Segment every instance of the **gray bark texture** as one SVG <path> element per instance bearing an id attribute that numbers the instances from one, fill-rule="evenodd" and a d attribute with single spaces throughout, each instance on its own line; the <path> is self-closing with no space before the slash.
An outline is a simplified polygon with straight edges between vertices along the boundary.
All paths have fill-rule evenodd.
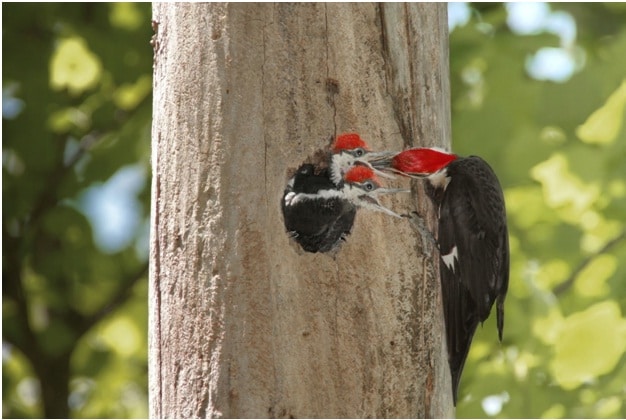
<path id="1" fill-rule="evenodd" d="M 155 32 L 152 216 L 150 281 L 150 415 L 154 417 L 448 417 L 454 415 L 443 328 L 437 251 L 420 237 L 406 219 L 394 219 L 383 214 L 360 211 L 348 241 L 333 255 L 304 253 L 285 231 L 280 205 L 288 173 L 342 132 L 357 132 L 376 150 L 397 150 L 414 145 L 450 147 L 450 130 L 447 17 L 445 4 L 218 4 L 154 4 L 153 10 Z M 433 209 L 419 182 L 413 181 L 413 193 L 383 198 L 385 205 L 403 214 L 417 209 L 435 228 Z M 385 182 L 392 187 L 409 185 L 408 180 Z"/>

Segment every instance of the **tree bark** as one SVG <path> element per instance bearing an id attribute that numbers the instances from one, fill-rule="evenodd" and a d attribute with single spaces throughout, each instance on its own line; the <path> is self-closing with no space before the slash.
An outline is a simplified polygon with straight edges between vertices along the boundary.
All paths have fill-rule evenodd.
<path id="1" fill-rule="evenodd" d="M 155 35 L 152 219 L 150 283 L 150 412 L 152 417 L 444 417 L 454 415 L 445 344 L 436 251 L 413 231 L 408 221 L 360 210 L 352 234 L 336 255 L 305 253 L 286 236 L 280 205 L 288 173 L 339 133 L 356 131 L 376 150 L 402 149 L 406 145 L 435 145 L 448 148 L 450 129 L 446 4 L 154 4 Z M 403 214 L 416 209 L 434 225 L 433 209 L 416 183 L 413 195 L 385 198 L 385 204 Z"/>

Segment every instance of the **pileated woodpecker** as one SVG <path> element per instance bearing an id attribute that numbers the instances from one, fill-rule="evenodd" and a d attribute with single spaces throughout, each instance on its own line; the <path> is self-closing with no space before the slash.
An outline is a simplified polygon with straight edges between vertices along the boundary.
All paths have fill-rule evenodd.
<path id="1" fill-rule="evenodd" d="M 462 157 L 434 148 L 416 148 L 404 151 L 372 163 L 374 167 L 414 177 L 425 177 L 429 182 L 428 193 L 438 210 L 438 233 L 436 241 L 440 254 L 440 272 L 449 362 L 451 372 L 453 397 L 456 404 L 460 378 L 473 336 L 478 325 L 487 319 L 495 301 L 496 305 L 498 337 L 502 340 L 504 317 L 504 303 L 509 281 L 509 246 L 504 197 L 500 184 L 492 168 L 478 156 Z"/>
<path id="2" fill-rule="evenodd" d="M 364 140 L 357 133 L 346 133 L 338 136 L 331 147 L 330 168 L 330 178 L 337 186 L 341 183 L 346 173 L 354 166 L 358 164 L 364 165 L 370 168 L 378 175 L 389 178 L 394 177 L 377 170 L 368 161 L 379 159 L 387 156 L 387 152 L 377 153 L 372 152 Z"/>
<path id="3" fill-rule="evenodd" d="M 314 164 L 302 164 L 289 181 L 281 203 L 286 229 L 306 252 L 327 252 L 333 250 L 350 234 L 358 207 L 382 212 L 395 217 L 402 217 L 378 203 L 376 196 L 381 194 L 399 192 L 408 190 L 382 188 L 372 169 L 358 165 L 348 171 L 338 185 L 333 182 L 326 171 L 316 174 Z"/>

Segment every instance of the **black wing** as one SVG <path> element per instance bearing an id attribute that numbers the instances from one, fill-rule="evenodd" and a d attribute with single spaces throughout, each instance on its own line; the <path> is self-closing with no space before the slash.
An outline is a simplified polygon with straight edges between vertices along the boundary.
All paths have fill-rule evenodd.
<path id="1" fill-rule="evenodd" d="M 438 239 L 440 251 L 442 257 L 440 267 L 446 331 L 454 399 L 456 405 L 459 381 L 472 339 L 478 324 L 486 320 L 497 298 L 498 333 L 501 341 L 504 318 L 503 305 L 508 286 L 509 268 L 509 251 L 504 200 L 501 187 L 494 172 L 485 161 L 477 157 L 457 159 L 448 166 L 448 175 L 451 179 L 441 198 Z"/>
<path id="2" fill-rule="evenodd" d="M 281 205 L 286 229 L 306 252 L 326 252 L 330 251 L 339 245 L 351 231 L 356 214 L 356 207 L 347 201 L 338 197 L 321 200 L 315 200 L 307 199 L 290 204 L 286 199 L 288 195 L 297 193 L 314 194 L 322 190 L 330 190 L 337 189 L 328 176 L 327 171 L 315 176 L 314 166 L 310 164 L 304 164 L 297 171 L 284 192 Z"/>
<path id="3" fill-rule="evenodd" d="M 321 203 L 311 200 L 302 201 L 292 206 L 284 206 L 283 210 L 286 228 L 293 236 L 296 241 L 308 252 L 326 252 L 335 248 L 351 231 L 356 214 L 356 208 L 345 200 L 334 198 Z"/>

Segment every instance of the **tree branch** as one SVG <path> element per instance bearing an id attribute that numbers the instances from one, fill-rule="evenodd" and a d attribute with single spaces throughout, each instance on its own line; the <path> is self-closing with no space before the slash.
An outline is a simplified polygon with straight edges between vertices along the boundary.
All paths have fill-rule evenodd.
<path id="1" fill-rule="evenodd" d="M 147 275 L 149 266 L 147 262 L 134 273 L 130 275 L 122 282 L 122 286 L 118 289 L 114 296 L 101 308 L 90 316 L 83 316 L 78 331 L 79 335 L 83 334 L 87 331 L 94 325 L 103 319 L 107 315 L 112 312 L 126 302 L 130 296 L 132 288 L 136 285 L 138 281 Z"/>
<path id="2" fill-rule="evenodd" d="M 6 229 L 3 229 L 3 242 L 5 251 L 3 265 L 3 296 L 13 300 L 16 306 L 16 312 L 15 319 L 19 326 L 19 334 L 12 334 L 13 328 L 3 328 L 3 338 L 20 350 L 28 359 L 35 360 L 41 356 L 41 351 L 36 338 L 35 334 L 31 328 L 28 317 L 29 311 L 29 303 L 23 288 L 20 259 L 18 253 L 19 245 L 17 240 L 6 233 Z"/>
<path id="3" fill-rule="evenodd" d="M 620 242 L 626 239 L 626 228 L 622 232 L 613 239 L 608 242 L 599 250 L 595 254 L 590 255 L 581 262 L 567 279 L 553 288 L 553 293 L 558 296 L 564 293 L 570 289 L 581 272 L 598 256 L 609 251 Z"/>
<path id="4" fill-rule="evenodd" d="M 84 155 L 92 149 L 106 133 L 110 133 L 121 129 L 125 123 L 132 119 L 143 107 L 150 103 L 152 99 L 151 95 L 148 95 L 133 109 L 125 113 L 124 117 L 114 123 L 114 127 L 109 127 L 102 129 L 93 128 L 82 137 L 78 148 L 73 155 L 66 160 L 62 159 L 62 154 L 56 165 L 47 176 L 47 184 L 39 198 L 34 204 L 31 213 L 23 220 L 23 225 L 30 224 L 34 226 L 42 215 L 48 210 L 56 204 L 56 195 L 60 184 Z M 58 142 L 65 147 L 65 142 Z M 25 225 L 21 229 L 26 230 Z"/>

